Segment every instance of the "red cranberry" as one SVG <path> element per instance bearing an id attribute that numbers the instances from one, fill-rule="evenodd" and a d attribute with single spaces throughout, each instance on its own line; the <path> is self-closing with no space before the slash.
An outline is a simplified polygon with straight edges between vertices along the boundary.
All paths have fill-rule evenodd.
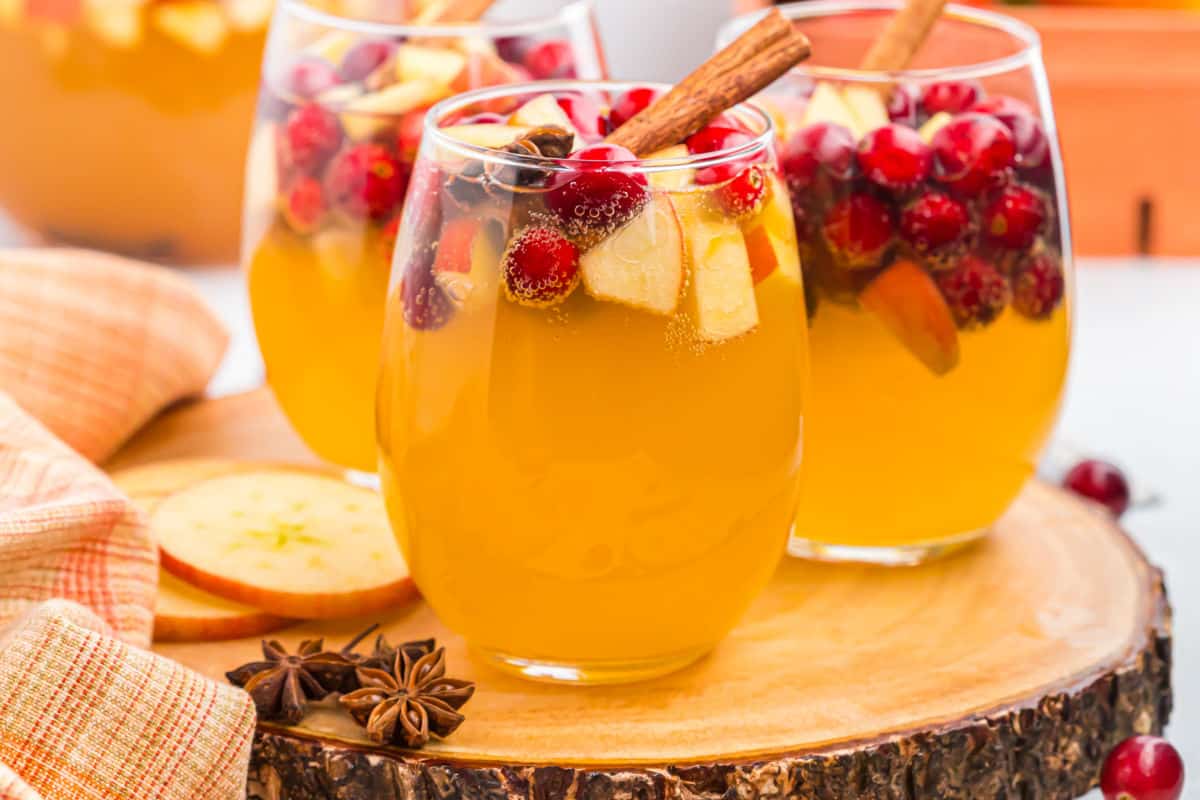
<path id="1" fill-rule="evenodd" d="M 792 190 L 800 190 L 810 186 L 817 173 L 818 167 L 822 167 L 835 178 L 842 179 L 848 178 L 854 166 L 855 142 L 853 134 L 843 126 L 835 123 L 822 122 L 807 126 L 796 132 L 784 146 L 781 158 L 781 166 Z"/>
<path id="2" fill-rule="evenodd" d="M 558 105 L 567 115 L 576 130 L 587 143 L 602 139 L 607 132 L 604 117 L 598 104 L 591 98 L 580 93 L 559 94 L 556 98 Z"/>
<path id="3" fill-rule="evenodd" d="M 555 214 L 572 235 L 581 236 L 614 230 L 634 217 L 648 199 L 647 180 L 642 173 L 616 167 L 607 169 L 604 164 L 615 162 L 636 161 L 636 156 L 625 148 L 608 144 L 597 144 L 575 153 L 572 158 L 579 161 L 596 161 L 596 167 L 585 167 L 557 176 L 553 186 L 545 195 L 546 206 Z"/>
<path id="4" fill-rule="evenodd" d="M 858 163 L 864 175 L 874 183 L 892 190 L 904 190 L 913 188 L 928 176 L 932 160 L 931 149 L 914 129 L 893 123 L 876 129 L 865 135 L 858 146 Z"/>
<path id="5" fill-rule="evenodd" d="M 917 122 L 918 92 L 916 88 L 906 84 L 902 84 L 895 87 L 889 96 L 887 106 L 889 119 L 893 122 L 916 128 Z"/>
<path id="6" fill-rule="evenodd" d="M 340 83 L 339 79 L 333 67 L 323 60 L 316 58 L 306 58 L 299 61 L 292 66 L 285 80 L 285 87 L 288 94 L 304 99 L 309 99 Z"/>
<path id="7" fill-rule="evenodd" d="M 282 129 L 279 141 L 279 153 L 280 163 L 286 171 L 295 171 L 307 174 L 315 174 L 337 151 L 343 139 L 343 132 L 338 116 L 317 103 L 308 103 L 294 109 L 288 116 Z"/>
<path id="8" fill-rule="evenodd" d="M 650 105 L 665 93 L 661 90 L 648 87 L 637 87 L 629 90 L 620 95 L 613 103 L 609 113 L 609 121 L 612 129 L 616 129 Z"/>
<path id="9" fill-rule="evenodd" d="M 401 279 L 400 294 L 403 317 L 408 325 L 414 329 L 429 331 L 439 329 L 449 322 L 454 312 L 453 302 L 447 294 L 437 283 L 432 269 L 434 260 L 433 251 L 424 247 L 405 268 Z"/>
<path id="10" fill-rule="evenodd" d="M 935 174 L 942 183 L 966 195 L 975 195 L 997 182 L 1014 162 L 1015 150 L 1012 134 L 1004 124 L 991 117 L 980 114 L 971 113 L 957 116 L 937 131 L 932 142 L 935 164 Z"/>
<path id="11" fill-rule="evenodd" d="M 1022 101 L 1007 96 L 997 95 L 985 99 L 973 105 L 969 110 L 975 112 L 989 114 L 1007 126 L 1013 135 L 1017 165 L 1025 169 L 1037 169 L 1047 166 L 1049 162 L 1049 142 L 1042 124 L 1031 107 Z"/>
<path id="12" fill-rule="evenodd" d="M 983 97 L 983 89 L 977 81 L 943 81 L 929 84 L 924 87 L 921 98 L 921 107 L 928 116 L 942 111 L 954 114 L 965 111 Z"/>
<path id="13" fill-rule="evenodd" d="M 329 195 L 336 206 L 354 217 L 382 221 L 387 219 L 403 198 L 408 178 L 405 166 L 386 148 L 378 144 L 366 142 L 355 145 L 343 151 L 330 165 L 326 178 Z"/>
<path id="14" fill-rule="evenodd" d="M 723 210 L 732 217 L 748 216 L 758 211 L 761 206 L 767 190 L 767 182 L 763 167 L 755 165 L 745 169 L 733 179 L 715 190 L 715 198 Z"/>
<path id="15" fill-rule="evenodd" d="M 1130 491 L 1128 482 L 1121 470 L 1109 463 L 1097 460 L 1085 460 L 1075 465 L 1067 474 L 1063 482 L 1064 486 L 1077 494 L 1091 499 L 1107 507 L 1114 517 L 1120 517 L 1128 508 L 1130 501 Z"/>
<path id="16" fill-rule="evenodd" d="M 396 44 L 386 40 L 363 40 L 350 49 L 344 56 L 338 68 L 338 75 L 343 82 L 356 82 L 364 80 L 390 59 L 396 49 Z"/>
<path id="17" fill-rule="evenodd" d="M 1041 253 L 1031 258 L 1019 271 L 1013 282 L 1013 307 L 1024 316 L 1034 319 L 1042 319 L 1049 316 L 1061 302 L 1065 291 L 1065 281 L 1061 262 L 1056 255 L 1049 253 Z"/>
<path id="18" fill-rule="evenodd" d="M 1102 771 L 1100 784 L 1105 800 L 1177 800 L 1182 794 L 1185 770 L 1183 761 L 1177 749 L 1163 738 L 1147 735 L 1140 735 L 1127 739 L 1114 748 L 1105 761 Z"/>
<path id="19" fill-rule="evenodd" d="M 574 53 L 569 41 L 555 39 L 540 42 L 531 46 L 524 54 L 522 64 L 537 80 L 554 79 L 564 79 L 576 77 Z"/>
<path id="20" fill-rule="evenodd" d="M 991 323 L 1010 302 L 1011 294 L 1007 280 L 995 267 L 975 255 L 967 255 L 962 258 L 953 270 L 939 274 L 936 279 L 958 326 L 967 329 Z"/>
<path id="21" fill-rule="evenodd" d="M 302 235 L 311 234 L 319 228 L 326 209 L 324 194 L 320 181 L 310 177 L 301 177 L 291 185 L 286 193 L 282 211 L 286 221 L 295 232 Z"/>
<path id="22" fill-rule="evenodd" d="M 428 109 L 418 109 L 404 113 L 396 124 L 396 142 L 397 152 L 401 154 L 401 157 L 410 162 L 415 159 L 423 134 L 425 120 Z"/>
<path id="23" fill-rule="evenodd" d="M 834 203 L 825 216 L 822 230 L 826 242 L 836 258 L 840 259 L 846 268 L 854 269 L 875 267 L 879 264 L 885 251 L 894 239 L 894 221 L 892 213 L 888 206 L 876 198 L 866 193 L 853 193 Z"/>
<path id="24" fill-rule="evenodd" d="M 515 64 L 520 64 L 533 42 L 528 36 L 508 36 L 496 38 L 495 43 L 497 53 L 503 60 Z"/>
<path id="25" fill-rule="evenodd" d="M 544 306 L 560 302 L 568 296 L 578 283 L 579 254 L 576 246 L 558 231 L 548 227 L 537 226 L 523 229 L 510 244 L 503 258 L 503 273 L 509 298 L 529 305 Z"/>
<path id="26" fill-rule="evenodd" d="M 709 125 L 687 139 L 686 144 L 691 155 L 701 155 L 734 149 L 753 142 L 753 136 L 739 129 L 713 125 Z M 708 185 L 727 182 L 737 176 L 753 158 L 732 159 L 717 165 L 697 169 L 695 180 L 698 185 Z"/>
<path id="27" fill-rule="evenodd" d="M 982 212 L 982 233 L 987 242 L 1007 249 L 1022 250 L 1032 245 L 1047 218 L 1046 204 L 1042 195 L 1035 190 L 1019 184 L 1012 184 L 1002 188 L 989 200 Z"/>
<path id="28" fill-rule="evenodd" d="M 927 190 L 903 208 L 900 220 L 900 230 L 902 238 L 917 252 L 925 254 L 962 240 L 968 229 L 970 218 L 965 204 L 947 194 L 933 190 Z"/>

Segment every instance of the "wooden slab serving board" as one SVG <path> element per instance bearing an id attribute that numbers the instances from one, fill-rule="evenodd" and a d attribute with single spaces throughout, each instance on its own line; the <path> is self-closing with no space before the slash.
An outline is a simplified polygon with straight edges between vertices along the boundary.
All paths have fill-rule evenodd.
<path id="1" fill-rule="evenodd" d="M 381 621 L 392 641 L 434 636 L 446 644 L 452 674 L 479 682 L 465 725 L 452 737 L 418 752 L 372 746 L 346 717 L 321 707 L 298 728 L 259 725 L 248 790 L 251 800 L 338 798 L 599 800 L 816 798 L 1073 798 L 1094 786 L 1103 755 L 1127 734 L 1162 730 L 1171 706 L 1169 613 L 1160 574 L 1105 514 L 1055 489 L 1034 483 L 983 544 L 944 561 L 909 570 L 832 566 L 788 560 L 743 622 L 713 654 L 692 667 L 661 679 L 627 687 L 568 688 L 530 683 L 497 673 L 476 660 L 422 603 Z M 256 393 L 180 407 L 146 430 L 112 461 L 114 468 L 181 456 L 225 456 L 310 461 L 266 393 Z M 256 640 L 159 646 L 157 650 L 214 678 L 257 655 Z M 302 625 L 279 635 L 286 644 L 319 635 L 339 644 L 365 626 L 362 619 Z"/>

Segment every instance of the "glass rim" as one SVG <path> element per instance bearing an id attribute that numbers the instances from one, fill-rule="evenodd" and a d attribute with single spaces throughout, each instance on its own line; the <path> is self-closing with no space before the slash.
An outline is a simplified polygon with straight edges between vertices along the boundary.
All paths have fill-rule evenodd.
<path id="1" fill-rule="evenodd" d="M 984 78 L 1034 65 L 1041 51 L 1041 38 L 1032 26 L 1011 16 L 970 6 L 948 3 L 944 8 L 942 16 L 947 19 L 961 22 L 1006 34 L 1022 46 L 1017 52 L 999 58 L 943 67 L 881 71 L 860 70 L 856 68 L 809 65 L 803 62 L 792 69 L 789 74 L 800 74 L 812 77 L 864 83 L 887 83 L 906 80 L 917 82 L 951 78 L 956 79 Z M 901 0 L 808 0 L 775 6 L 790 21 L 842 16 L 865 11 L 894 11 L 902 5 Z M 725 45 L 767 13 L 770 9 L 743 14 L 728 21 L 718 31 L 717 46 Z"/>
<path id="2" fill-rule="evenodd" d="M 279 0 L 280 5 L 288 14 L 325 27 L 384 37 L 422 37 L 443 38 L 483 37 L 494 38 L 535 34 L 562 25 L 570 25 L 575 18 L 586 18 L 591 16 L 595 0 L 562 0 L 555 13 L 524 19 L 502 20 L 484 20 L 468 23 L 449 23 L 434 25 L 423 25 L 407 23 L 392 23 L 344 16 L 313 7 L 305 0 Z"/>
<path id="3" fill-rule="evenodd" d="M 620 167 L 640 173 L 655 173 L 687 168 L 698 169 L 720 165 L 766 152 L 773 144 L 775 130 L 773 121 L 768 113 L 750 101 L 741 103 L 726 111 L 750 116 L 762 124 L 760 132 L 747 132 L 750 141 L 722 150 L 683 157 L 599 162 L 592 160 L 573 158 L 557 158 L 505 152 L 466 142 L 445 134 L 438 122 L 455 111 L 478 102 L 511 96 L 534 95 L 560 92 L 621 91 L 644 87 L 666 90 L 671 88 L 671 84 L 652 82 L 574 79 L 568 80 L 522 82 L 473 90 L 444 99 L 430 108 L 424 120 L 423 140 L 435 143 L 439 150 L 449 150 L 465 157 L 488 162 L 514 166 L 535 166 L 557 172 L 574 171 L 587 167 L 593 170 L 609 170 Z"/>

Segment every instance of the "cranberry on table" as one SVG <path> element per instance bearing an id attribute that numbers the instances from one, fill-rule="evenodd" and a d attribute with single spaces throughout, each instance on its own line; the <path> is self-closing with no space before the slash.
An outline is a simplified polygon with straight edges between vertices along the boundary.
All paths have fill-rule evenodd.
<path id="1" fill-rule="evenodd" d="M 1004 124 L 992 117 L 976 113 L 967 113 L 955 117 L 938 130 L 933 139 L 934 175 L 942 183 L 957 191 L 967 195 L 976 195 L 997 183 L 1014 163 L 1015 147 L 1012 134 Z"/>
<path id="2" fill-rule="evenodd" d="M 1130 490 L 1128 482 L 1121 470 L 1112 464 L 1098 460 L 1085 460 L 1074 466 L 1064 478 L 1063 485 L 1075 493 L 1093 500 L 1107 507 L 1114 517 L 1120 517 L 1128 508 L 1130 501 Z"/>
<path id="3" fill-rule="evenodd" d="M 967 232 L 970 224 L 970 218 L 966 205 L 957 199 L 943 192 L 927 189 L 903 208 L 900 219 L 900 232 L 903 239 L 918 253 L 926 254 L 962 240 Z"/>
<path id="4" fill-rule="evenodd" d="M 1159 737 L 1147 735 L 1133 736 L 1119 744 L 1106 758 L 1101 775 L 1101 790 L 1106 800 L 1178 800 L 1182 794 L 1185 770 L 1183 761 L 1178 751 L 1167 741 Z"/>
<path id="5" fill-rule="evenodd" d="M 784 145 L 781 156 L 781 168 L 793 191 L 807 188 L 817 175 L 818 169 L 822 168 L 835 178 L 843 180 L 849 178 L 855 163 L 855 140 L 853 134 L 845 127 L 836 123 L 822 122 L 809 125 L 796 132 Z"/>
<path id="6" fill-rule="evenodd" d="M 865 135 L 858 145 L 858 163 L 865 177 L 878 185 L 891 190 L 902 190 L 914 188 L 928 176 L 932 161 L 932 155 L 929 147 L 914 129 L 893 123 L 876 129 Z"/>
<path id="7" fill-rule="evenodd" d="M 564 79 L 576 77 L 574 55 L 573 49 L 568 41 L 555 39 L 540 42 L 529 47 L 523 55 L 522 63 L 535 79 L 541 80 L 550 79 Z"/>
<path id="8" fill-rule="evenodd" d="M 710 124 L 688 138 L 686 143 L 689 153 L 693 155 L 700 155 L 730 150 L 749 144 L 754 141 L 754 137 L 742 130 Z M 715 166 L 699 168 L 695 176 L 696 183 L 700 185 L 708 185 L 726 182 L 737 176 L 753 158 L 731 160 Z"/>
<path id="9" fill-rule="evenodd" d="M 923 88 L 920 103 L 923 110 L 928 116 L 939 112 L 958 113 L 966 110 L 981 99 L 984 93 L 981 85 L 975 81 L 941 81 L 928 84 Z"/>
<path id="10" fill-rule="evenodd" d="M 616 129 L 650 105 L 665 93 L 661 90 L 649 87 L 636 87 L 626 91 L 616 98 L 612 104 L 609 115 L 610 128 Z"/>
<path id="11" fill-rule="evenodd" d="M 997 318 L 1011 300 L 1011 290 L 1005 276 L 987 261 L 974 254 L 966 254 L 952 270 L 938 274 L 936 280 L 959 328 L 969 329 L 988 324 Z"/>
<path id="12" fill-rule="evenodd" d="M 1011 184 L 1000 189 L 987 203 L 983 210 L 981 227 L 984 238 L 990 243 L 1007 249 L 1022 250 L 1031 246 L 1041 230 L 1047 218 L 1047 204 L 1042 194 L 1036 190 L 1019 184 Z"/>
<path id="13" fill-rule="evenodd" d="M 761 206 L 767 190 L 767 180 L 763 167 L 755 165 L 745 169 L 729 182 L 719 187 L 715 192 L 715 198 L 725 212 L 733 217 L 747 216 L 757 211 Z"/>
<path id="14" fill-rule="evenodd" d="M 364 80 L 390 59 L 396 51 L 396 46 L 393 42 L 385 40 L 363 40 L 358 43 L 346 53 L 338 67 L 338 75 L 343 82 L 356 82 Z"/>
<path id="15" fill-rule="evenodd" d="M 303 99 L 309 99 L 339 84 L 340 80 L 333 66 L 318 58 L 305 58 L 293 64 L 285 79 L 285 87 L 288 93 Z"/>
<path id="16" fill-rule="evenodd" d="M 1013 281 L 1013 307 L 1021 314 L 1032 319 L 1043 319 L 1049 316 L 1061 303 L 1065 290 L 1065 280 L 1061 262 L 1057 255 L 1047 252 L 1032 256 L 1019 270 Z"/>
<path id="17" fill-rule="evenodd" d="M 318 103 L 307 103 L 292 110 L 286 119 L 278 142 L 280 165 L 284 170 L 312 174 L 320 170 L 339 148 L 343 139 L 343 130 L 338 116 Z"/>
<path id="18" fill-rule="evenodd" d="M 402 200 L 407 186 L 408 176 L 405 166 L 386 148 L 378 144 L 366 142 L 355 145 L 341 152 L 331 164 L 326 175 L 327 190 L 333 204 L 355 218 L 368 218 L 375 221 L 385 221 Z"/>
<path id="19" fill-rule="evenodd" d="M 823 230 L 825 241 L 842 266 L 852 269 L 877 267 L 886 249 L 894 240 L 894 220 L 890 208 L 872 195 L 860 192 L 851 194 L 834 203 L 825 216 Z"/>
<path id="20" fill-rule="evenodd" d="M 524 229 L 509 246 L 503 258 L 502 268 L 507 292 L 511 299 L 527 304 L 541 306 L 550 305 L 566 298 L 578 283 L 579 253 L 575 245 L 559 232 L 550 227 L 536 226 Z"/>

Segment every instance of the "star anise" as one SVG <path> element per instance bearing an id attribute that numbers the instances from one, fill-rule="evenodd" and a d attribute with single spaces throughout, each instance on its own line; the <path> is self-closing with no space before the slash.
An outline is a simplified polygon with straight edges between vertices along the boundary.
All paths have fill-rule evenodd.
<path id="1" fill-rule="evenodd" d="M 398 650 L 406 652 L 415 660 L 433 651 L 436 643 L 433 638 L 406 642 L 393 647 L 382 633 L 376 637 L 373 650 L 365 654 L 357 652 L 354 648 L 368 635 L 378 628 L 378 625 L 373 625 L 346 645 L 340 652 L 354 665 L 355 669 L 350 673 L 340 689 L 344 694 L 361 688 L 356 671 L 360 667 L 367 667 L 386 671 L 393 666 Z"/>
<path id="2" fill-rule="evenodd" d="M 401 646 L 397 651 L 390 671 L 363 666 L 357 669 L 361 689 L 341 697 L 340 702 L 361 726 L 365 727 L 369 738 L 376 742 L 418 748 L 426 744 L 431 737 L 445 738 L 455 731 L 466 718 L 458 711 L 474 693 L 474 682 L 445 677 L 445 652 L 443 647 L 416 657 Z"/>
<path id="3" fill-rule="evenodd" d="M 500 149 L 501 152 L 529 157 L 529 164 L 469 162 L 459 173 L 449 176 L 445 188 L 459 203 L 468 208 L 477 204 L 487 195 L 499 191 L 508 195 L 516 189 L 544 187 L 552 172 L 539 165 L 551 163 L 542 159 L 564 159 L 573 149 L 575 135 L 557 126 L 544 126 L 531 130 L 519 139 Z"/>
<path id="4" fill-rule="evenodd" d="M 296 725 L 303 717 L 309 700 L 321 700 L 332 692 L 337 691 L 354 672 L 354 664 L 341 653 L 324 651 L 322 639 L 302 641 L 296 654 L 289 654 L 282 644 L 274 640 L 262 642 L 262 647 L 265 660 L 248 663 L 226 674 L 227 679 L 236 686 L 244 688 L 253 698 L 260 719 Z"/>

